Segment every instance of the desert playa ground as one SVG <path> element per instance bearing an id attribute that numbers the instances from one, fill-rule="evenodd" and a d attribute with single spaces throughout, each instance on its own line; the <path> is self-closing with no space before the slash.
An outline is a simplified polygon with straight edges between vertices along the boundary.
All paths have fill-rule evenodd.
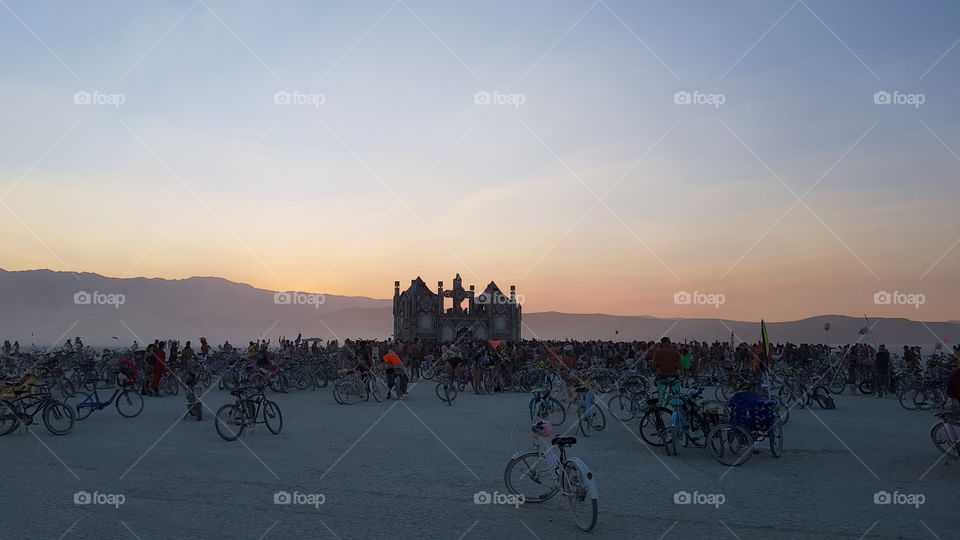
<path id="1" fill-rule="evenodd" d="M 262 425 L 236 442 L 226 442 L 217 435 L 208 409 L 202 422 L 176 419 L 184 408 L 183 396 L 146 399 L 144 413 L 133 419 L 122 419 L 113 408 L 97 411 L 64 437 L 53 436 L 40 426 L 0 438 L 5 493 L 0 538 L 367 538 L 736 538 L 958 538 L 957 500 L 960 463 L 944 464 L 928 437 L 933 414 L 902 409 L 893 401 L 845 394 L 837 398 L 837 410 L 794 410 L 785 429 L 785 454 L 777 460 L 764 450 L 740 468 L 728 469 L 715 462 L 704 449 L 681 448 L 679 456 L 669 457 L 644 445 L 636 435 L 636 424 L 609 423 L 606 431 L 580 440 L 571 453 L 590 464 L 599 485 L 599 526 L 591 533 L 580 533 L 559 498 L 544 504 L 515 506 L 474 503 L 477 492 L 504 492 L 503 469 L 513 453 L 531 447 L 526 395 L 518 393 L 478 396 L 466 392 L 449 407 L 436 399 L 432 382 L 414 386 L 405 400 L 336 405 L 329 390 L 272 395 L 282 408 L 284 424 L 280 435 L 272 435 Z M 228 393 L 213 389 L 204 400 L 214 410 L 231 399 Z M 723 504 L 676 504 L 677 492 L 690 492 L 691 498 Z M 274 504 L 276 493 L 296 494 L 301 504 Z M 75 495 L 83 490 L 104 504 L 75 504 Z M 896 502 L 876 505 L 877 492 L 888 492 Z M 570 414 L 563 429 L 577 430 Z"/>

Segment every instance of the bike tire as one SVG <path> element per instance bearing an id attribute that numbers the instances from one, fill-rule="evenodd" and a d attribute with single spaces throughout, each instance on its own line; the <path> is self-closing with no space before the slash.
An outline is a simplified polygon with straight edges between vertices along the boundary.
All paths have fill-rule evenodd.
<path id="1" fill-rule="evenodd" d="M 226 404 L 219 408 L 215 416 L 215 424 L 216 430 L 220 437 L 227 441 L 235 441 L 241 436 L 244 430 L 243 409 L 235 404 Z"/>
<path id="2" fill-rule="evenodd" d="M 767 437 L 768 437 L 771 453 L 775 459 L 782 456 L 783 452 L 783 430 L 781 424 L 774 424 L 768 431 Z"/>
<path id="3" fill-rule="evenodd" d="M 641 437 L 647 444 L 657 447 L 663 446 L 669 437 L 666 428 L 672 415 L 672 410 L 665 407 L 653 407 L 646 411 L 641 418 L 638 428 L 639 433 Z M 657 422 L 655 414 L 661 416 L 661 421 Z"/>
<path id="4" fill-rule="evenodd" d="M 559 488 L 556 484 L 555 473 L 550 467 L 544 456 L 539 452 L 527 452 L 510 460 L 505 468 L 504 475 L 505 486 L 510 493 L 524 498 L 524 503 L 538 503 L 546 501 L 552 498 L 559 492 Z M 531 485 L 529 487 L 520 481 L 525 479 L 529 480 Z"/>
<path id="5" fill-rule="evenodd" d="M 570 493 L 565 496 L 576 524 L 581 530 L 588 532 L 596 527 L 598 516 L 598 504 L 597 499 L 591 498 L 589 494 L 586 481 L 580 468 L 573 461 L 567 461 L 564 468 Z"/>
<path id="6" fill-rule="evenodd" d="M 20 423 L 16 407 L 11 401 L 4 399 L 0 399 L 0 437 L 11 433 L 16 430 Z"/>
<path id="7" fill-rule="evenodd" d="M 946 431 L 946 423 L 942 421 L 933 425 L 930 431 L 930 435 L 931 441 L 938 450 L 945 455 L 956 459 L 960 459 L 960 443 L 952 443 Z"/>
<path id="8" fill-rule="evenodd" d="M 144 405 L 144 401 L 141 395 L 135 392 L 129 390 L 125 390 L 118 395 L 115 402 L 115 405 L 119 414 L 124 417 L 131 418 L 138 416 L 142 410 Z"/>
<path id="9" fill-rule="evenodd" d="M 282 429 L 283 423 L 282 415 L 279 407 L 275 402 L 265 399 L 264 398 L 262 406 L 262 415 L 265 423 L 269 431 L 275 435 L 280 433 Z"/>
<path id="10" fill-rule="evenodd" d="M 45 405 L 42 414 L 43 422 L 48 431 L 54 435 L 61 436 L 68 434 L 72 429 L 75 423 L 73 411 L 68 406 L 61 402 L 57 401 L 52 401 Z M 66 425 L 55 424 L 53 422 L 62 422 Z"/>
<path id="11" fill-rule="evenodd" d="M 707 447 L 710 454 L 716 461 L 729 467 L 739 466 L 749 461 L 753 454 L 753 438 L 747 430 L 742 427 L 727 423 L 716 426 L 711 430 L 707 438 Z"/>
<path id="12" fill-rule="evenodd" d="M 632 400 L 623 393 L 611 396 L 607 403 L 607 407 L 614 419 L 624 423 L 631 422 L 636 416 L 636 412 L 632 406 Z"/>

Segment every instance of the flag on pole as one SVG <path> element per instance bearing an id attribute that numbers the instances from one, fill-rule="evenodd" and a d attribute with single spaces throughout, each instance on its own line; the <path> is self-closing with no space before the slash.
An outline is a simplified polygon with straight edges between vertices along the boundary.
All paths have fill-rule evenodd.
<path id="1" fill-rule="evenodd" d="M 761 320 L 761 332 L 762 336 L 761 359 L 766 370 L 770 367 L 771 359 L 771 353 L 767 329 L 764 320 Z"/>

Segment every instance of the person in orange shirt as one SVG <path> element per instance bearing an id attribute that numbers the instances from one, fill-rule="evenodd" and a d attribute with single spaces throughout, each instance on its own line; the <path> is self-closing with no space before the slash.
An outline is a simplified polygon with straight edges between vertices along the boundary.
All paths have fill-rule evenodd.
<path id="1" fill-rule="evenodd" d="M 387 354 L 383 358 L 386 365 L 387 384 L 388 386 L 387 399 L 391 398 L 392 391 L 396 386 L 396 393 L 397 399 L 401 399 L 406 392 L 407 378 L 403 361 L 393 348 L 390 348 Z"/>

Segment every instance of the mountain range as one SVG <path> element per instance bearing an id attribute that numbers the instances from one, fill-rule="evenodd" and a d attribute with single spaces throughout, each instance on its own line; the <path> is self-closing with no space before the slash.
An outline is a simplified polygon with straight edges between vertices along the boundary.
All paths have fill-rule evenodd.
<path id="1" fill-rule="evenodd" d="M 392 334 L 392 300 L 328 294 L 277 292 L 215 277 L 193 277 L 185 279 L 137 278 L 112 278 L 93 273 L 60 272 L 48 270 L 0 271 L 0 339 L 18 340 L 25 351 L 32 344 L 41 347 L 63 342 L 67 337 L 81 336 L 86 344 L 99 346 L 128 345 L 134 340 L 141 344 L 159 338 L 196 339 L 203 334 L 216 344 L 228 339 L 236 345 L 253 339 L 302 336 L 326 339 L 387 338 Z M 558 339 L 651 340 L 666 334 L 675 340 L 729 340 L 733 332 L 736 340 L 755 341 L 760 338 L 760 323 L 706 318 L 671 319 L 643 316 L 543 312 L 524 313 L 522 331 L 525 338 Z M 858 332 L 868 324 L 863 318 L 838 315 L 825 315 L 796 321 L 767 323 L 770 341 L 852 343 L 859 339 L 872 343 L 875 339 L 890 344 L 960 343 L 960 325 L 956 322 L 926 322 L 897 318 L 871 318 L 872 333 L 862 336 Z M 831 330 L 826 332 L 823 324 L 830 322 Z"/>

